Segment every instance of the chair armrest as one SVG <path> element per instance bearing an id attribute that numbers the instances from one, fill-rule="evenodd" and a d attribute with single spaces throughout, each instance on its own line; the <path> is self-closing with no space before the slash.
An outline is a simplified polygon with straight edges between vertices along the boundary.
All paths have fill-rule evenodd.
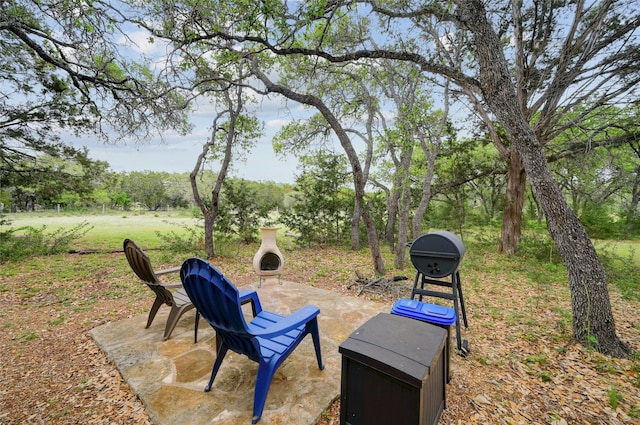
<path id="1" fill-rule="evenodd" d="M 162 283 L 161 286 L 168 289 L 181 288 L 183 287 L 183 284 L 181 283 L 170 284 L 166 284 Z"/>
<path id="2" fill-rule="evenodd" d="M 155 274 L 159 276 L 162 275 L 166 274 L 179 272 L 181 269 L 181 267 L 172 267 L 174 268 L 165 269 L 157 271 L 155 271 Z"/>
<path id="3" fill-rule="evenodd" d="M 154 271 L 156 276 L 160 276 L 168 274 L 173 273 L 179 272 L 181 269 L 181 267 L 175 267 L 173 268 L 165 269 L 157 271 Z M 169 284 L 161 283 L 162 286 L 168 289 L 182 288 L 183 286 L 181 282 L 179 283 L 175 283 Z"/>
<path id="4" fill-rule="evenodd" d="M 262 310 L 261 304 L 258 295 L 257 291 L 250 289 L 246 289 L 248 290 L 243 290 L 239 291 L 239 298 L 241 305 L 251 302 L 253 315 L 254 317 L 258 315 Z"/>
<path id="5" fill-rule="evenodd" d="M 255 331 L 251 330 L 252 335 L 260 337 L 268 337 L 277 336 L 299 327 L 316 318 L 320 311 L 319 308 L 313 305 L 308 305 L 287 316 L 283 317 L 283 319 L 265 329 Z"/>

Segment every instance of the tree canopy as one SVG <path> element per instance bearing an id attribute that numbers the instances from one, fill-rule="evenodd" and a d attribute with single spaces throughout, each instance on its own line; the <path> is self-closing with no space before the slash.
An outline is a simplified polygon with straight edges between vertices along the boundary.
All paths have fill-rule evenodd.
<path id="1" fill-rule="evenodd" d="M 55 170 L 63 179 L 71 176 L 50 167 L 40 159 L 43 155 L 72 161 L 83 167 L 92 166 L 85 150 L 72 147 L 65 138 L 83 132 L 107 139 L 146 137 L 153 133 L 160 134 L 168 128 L 187 129 L 184 113 L 185 102 L 176 85 L 170 84 L 154 71 L 149 61 L 139 54 L 133 56 L 135 43 L 120 11 L 107 3 L 31 1 L 27 0 L 0 0 L 0 186 L 14 185 L 18 179 L 34 180 L 55 177 Z"/>

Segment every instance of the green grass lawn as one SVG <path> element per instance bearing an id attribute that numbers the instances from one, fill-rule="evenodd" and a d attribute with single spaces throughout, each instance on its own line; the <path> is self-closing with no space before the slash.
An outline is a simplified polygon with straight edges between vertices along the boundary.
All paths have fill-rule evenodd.
<path id="1" fill-rule="evenodd" d="M 161 242 L 156 232 L 167 233 L 173 231 L 179 233 L 183 231 L 183 225 L 194 225 L 196 221 L 185 212 L 181 211 L 175 212 L 138 212 L 129 211 L 117 213 L 77 215 L 58 215 L 54 212 L 9 214 L 5 217 L 11 222 L 10 226 L 15 228 L 30 226 L 38 228 L 45 226 L 47 232 L 54 231 L 61 228 L 71 228 L 85 222 L 92 228 L 83 237 L 74 242 L 73 249 L 80 250 L 94 249 L 103 250 L 113 250 L 122 249 L 122 243 L 125 238 L 129 238 L 147 247 L 157 247 Z"/>
<path id="2" fill-rule="evenodd" d="M 150 212 L 146 211 L 114 211 L 90 213 L 82 215 L 58 214 L 54 211 L 10 214 L 5 215 L 13 228 L 28 226 L 40 228 L 45 225 L 48 233 L 60 229 L 69 229 L 84 223 L 89 230 L 79 239 L 72 242 L 71 250 L 95 250 L 109 252 L 121 250 L 124 238 L 131 238 L 146 249 L 166 248 L 164 241 L 158 234 L 166 236 L 172 234 L 185 235 L 188 228 L 194 228 L 198 223 L 188 210 Z M 515 256 L 514 266 L 507 270 L 502 269 L 503 265 L 497 264 L 495 272 L 502 275 L 527 276 L 533 281 L 566 280 L 566 271 L 555 246 L 546 233 L 541 230 L 523 232 L 519 251 Z M 609 281 L 619 288 L 625 298 L 640 299 L 640 255 L 637 250 L 640 245 L 639 241 L 625 240 L 595 240 L 594 244 L 603 262 Z M 483 229 L 479 230 L 465 230 L 463 237 L 468 250 L 463 267 L 474 267 L 483 262 L 483 256 L 498 246 L 499 229 Z M 216 241 L 216 253 L 251 256 L 249 252 L 241 254 L 244 248 L 237 244 L 228 244 Z M 278 244 L 282 250 L 296 249 L 293 239 L 284 236 L 281 230 Z M 393 254 L 383 249 L 387 267 L 393 264 Z M 408 253 L 406 259 L 408 269 L 395 271 L 398 274 L 412 274 Z M 163 261 L 171 261 L 172 254 L 163 250 Z M 474 259 L 474 253 L 482 253 L 481 258 Z M 253 248 L 248 246 L 245 251 L 250 252 Z M 332 263 L 328 268 L 336 270 Z"/>

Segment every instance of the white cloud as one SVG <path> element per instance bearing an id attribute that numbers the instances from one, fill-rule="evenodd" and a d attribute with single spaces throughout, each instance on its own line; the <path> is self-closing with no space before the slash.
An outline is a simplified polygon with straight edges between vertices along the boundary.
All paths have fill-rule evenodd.
<path id="1" fill-rule="evenodd" d="M 293 120 L 287 119 L 274 119 L 266 121 L 266 125 L 267 127 L 278 128 L 280 128 L 290 123 Z"/>
<path id="2" fill-rule="evenodd" d="M 440 37 L 440 42 L 446 51 L 450 52 L 452 51 L 456 41 L 456 37 L 455 33 L 449 32 L 451 33 L 447 33 Z"/>
<path id="3" fill-rule="evenodd" d="M 150 55 L 164 51 L 165 43 L 157 39 L 152 40 L 149 32 L 141 30 L 128 32 L 126 35 L 122 35 L 117 41 L 117 43 L 130 48 L 135 52 L 147 55 Z"/>

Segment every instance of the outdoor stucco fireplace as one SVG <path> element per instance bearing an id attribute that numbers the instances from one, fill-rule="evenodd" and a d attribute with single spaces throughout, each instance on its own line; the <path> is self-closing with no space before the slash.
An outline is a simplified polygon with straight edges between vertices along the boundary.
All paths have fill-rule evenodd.
<path id="1" fill-rule="evenodd" d="M 277 276 L 280 284 L 280 277 L 283 267 L 284 260 L 280 251 L 276 244 L 276 235 L 279 228 L 275 227 L 261 227 L 262 238 L 262 242 L 260 247 L 253 259 L 253 267 L 259 278 L 259 287 L 265 278 L 273 276 Z"/>

